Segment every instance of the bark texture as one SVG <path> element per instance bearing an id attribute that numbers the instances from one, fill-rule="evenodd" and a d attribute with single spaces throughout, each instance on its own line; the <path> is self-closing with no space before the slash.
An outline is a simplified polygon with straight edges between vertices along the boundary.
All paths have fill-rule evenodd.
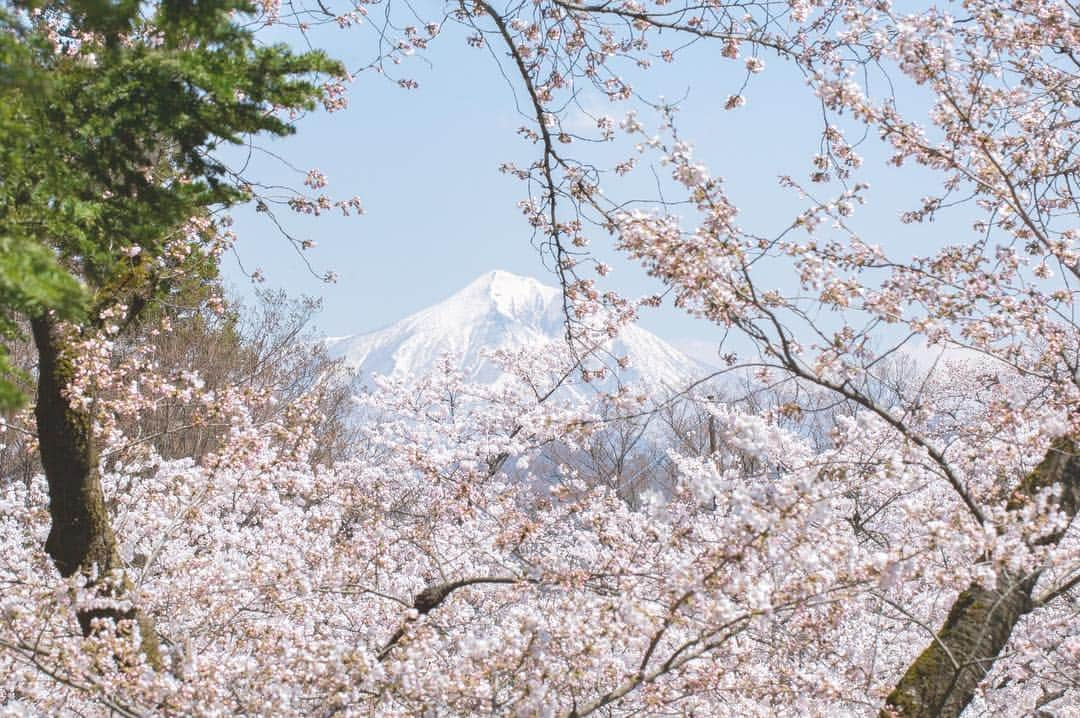
<path id="1" fill-rule="evenodd" d="M 973 584 L 960 594 L 954 603 L 943 626 L 935 638 L 911 665 L 887 699 L 881 715 L 908 718 L 954 718 L 960 715 L 973 698 L 978 687 L 1007 643 L 1013 629 L 1023 616 L 1033 609 L 1032 594 L 1039 575 L 1013 576 L 1001 573 L 992 590 Z M 1059 506 L 1070 518 L 1075 517 L 1080 500 L 1080 459 L 1071 440 L 1062 439 L 1056 442 L 1038 467 L 1026 477 L 1015 490 L 1007 508 L 1015 511 L 1042 489 L 1056 484 L 1060 486 Z M 1037 544 L 1057 544 L 1064 531 L 1039 538 Z"/>
<path id="2" fill-rule="evenodd" d="M 68 577 L 79 571 L 92 578 L 91 583 L 104 598 L 119 598 L 131 588 L 124 575 L 101 484 L 91 416 L 70 404 L 64 391 L 73 376 L 75 358 L 67 350 L 67 341 L 56 322 L 46 315 L 31 320 L 32 330 L 39 357 L 38 396 L 35 410 L 41 459 L 49 489 L 51 526 L 45 547 L 63 577 Z M 160 668 L 161 658 L 157 636 L 148 617 L 137 609 L 103 608 L 79 611 L 78 619 L 84 635 L 91 635 L 94 619 L 110 619 L 117 623 L 131 621 L 139 626 L 143 651 L 152 665 Z"/>

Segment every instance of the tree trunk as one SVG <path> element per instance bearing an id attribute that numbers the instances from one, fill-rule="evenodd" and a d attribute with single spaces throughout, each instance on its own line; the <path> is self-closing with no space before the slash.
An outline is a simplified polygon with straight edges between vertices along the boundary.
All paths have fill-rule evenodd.
<path id="1" fill-rule="evenodd" d="M 888 698 L 883 716 L 890 715 L 887 709 L 904 718 L 930 718 L 959 716 L 972 698 L 978 686 L 1007 642 L 1015 625 L 1030 608 L 1030 594 L 1034 580 L 1015 582 L 1002 577 L 992 591 L 973 584 L 956 599 L 944 624 L 936 639 L 927 647 L 910 667 Z"/>
<path id="2" fill-rule="evenodd" d="M 39 357 L 38 396 L 35 410 L 41 459 L 49 489 L 51 525 L 45 548 L 63 577 L 68 577 L 78 572 L 84 573 L 103 598 L 118 598 L 130 590 L 117 549 L 101 484 L 91 415 L 72 406 L 63 394 L 73 375 L 73 359 L 55 319 L 41 315 L 30 322 Z M 148 617 L 137 609 L 96 608 L 78 611 L 78 619 L 84 635 L 91 635 L 95 619 L 110 619 L 114 622 L 134 622 L 139 628 L 142 649 L 154 668 L 160 668 L 161 660 L 157 636 Z"/>
<path id="3" fill-rule="evenodd" d="M 1005 646 L 1015 626 L 1023 616 L 1033 608 L 1032 595 L 1039 574 L 1015 578 L 1002 572 L 992 591 L 973 583 L 956 599 L 941 630 L 913 663 L 887 698 L 881 717 L 900 716 L 904 718 L 954 718 L 961 714 L 973 697 L 976 690 Z M 1072 441 L 1063 439 L 1056 442 L 1038 467 L 1022 481 L 1009 502 L 1008 509 L 1017 510 L 1043 488 L 1056 484 L 1060 484 L 1059 507 L 1068 517 L 1075 517 L 1080 500 L 1080 461 Z M 1063 537 L 1063 531 L 1040 538 L 1037 543 L 1044 545 L 1056 544 Z"/>

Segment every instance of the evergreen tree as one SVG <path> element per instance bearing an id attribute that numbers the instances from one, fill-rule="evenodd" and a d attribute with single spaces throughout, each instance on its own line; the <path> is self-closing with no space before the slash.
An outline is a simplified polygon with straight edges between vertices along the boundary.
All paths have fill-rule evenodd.
<path id="1" fill-rule="evenodd" d="M 242 0 L 138 2 L 98 0 L 16 1 L 0 6 L 0 194 L 0 333 L 9 339 L 28 320 L 39 356 L 36 413 L 42 461 L 49 486 L 52 528 L 45 547 L 65 577 L 82 571 L 108 599 L 126 591 L 100 484 L 91 415 L 65 392 L 77 366 L 74 345 L 101 330 L 115 332 L 138 317 L 157 295 L 215 265 L 212 213 L 248 198 L 246 188 L 214 153 L 220 146 L 260 134 L 286 135 L 294 131 L 288 113 L 313 108 L 320 96 L 319 75 L 341 75 L 342 68 L 318 51 L 298 54 L 283 45 L 260 46 L 243 19 L 254 7 Z M 148 657 L 157 662 L 154 633 L 137 611 L 119 611 L 106 601 L 103 608 L 83 610 L 78 617 L 85 633 L 94 629 L 95 619 L 138 619 Z M 0 406 L 11 408 L 23 399 L 5 351 L 0 351 Z"/>

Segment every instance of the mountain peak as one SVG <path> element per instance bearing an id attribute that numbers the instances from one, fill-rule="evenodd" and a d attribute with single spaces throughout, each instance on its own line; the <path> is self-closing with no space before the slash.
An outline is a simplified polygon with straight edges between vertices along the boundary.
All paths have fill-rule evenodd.
<path id="1" fill-rule="evenodd" d="M 499 269 L 495 269 L 480 275 L 447 301 L 461 300 L 480 301 L 488 302 L 499 313 L 514 316 L 521 310 L 529 311 L 534 310 L 541 304 L 549 303 L 559 290 L 541 283 L 530 276 L 524 276 Z"/>
<path id="2" fill-rule="evenodd" d="M 465 302 L 475 307 L 477 311 L 481 311 L 481 305 L 486 304 L 496 313 L 513 318 L 538 317 L 544 314 L 546 308 L 558 293 L 557 289 L 543 284 L 536 279 L 497 269 L 482 274 L 448 300 L 448 302 Z"/>
<path id="3" fill-rule="evenodd" d="M 415 313 L 381 330 L 360 335 L 328 339 L 327 345 L 332 356 L 339 357 L 363 374 L 416 375 L 433 369 L 438 358 L 448 352 L 458 357 L 462 369 L 470 379 L 485 383 L 497 381 L 502 373 L 485 359 L 485 351 L 497 348 L 513 349 L 539 345 L 561 338 L 563 331 L 561 292 L 535 279 L 500 270 L 493 270 L 483 274 L 446 300 Z M 611 349 L 617 355 L 629 355 L 633 369 L 629 373 L 646 378 L 658 385 L 676 386 L 700 375 L 701 365 L 636 325 L 625 328 Z"/>
<path id="4" fill-rule="evenodd" d="M 531 277 L 520 275 L 501 269 L 494 269 L 483 273 L 467 285 L 465 289 L 474 288 L 488 288 L 505 287 L 544 286 L 537 280 Z"/>

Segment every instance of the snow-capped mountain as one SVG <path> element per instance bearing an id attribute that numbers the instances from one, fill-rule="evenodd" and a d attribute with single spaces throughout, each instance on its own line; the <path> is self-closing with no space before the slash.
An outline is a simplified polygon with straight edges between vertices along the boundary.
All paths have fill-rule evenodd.
<path id="1" fill-rule="evenodd" d="M 397 377 L 421 374 L 433 369 L 437 360 L 449 352 L 460 360 L 460 367 L 468 379 L 483 383 L 495 383 L 503 373 L 483 357 L 484 351 L 496 348 L 512 350 L 547 343 L 560 337 L 564 332 L 561 292 L 534 279 L 496 270 L 484 274 L 447 299 L 379 330 L 363 334 L 326 339 L 330 354 L 359 372 L 361 379 L 376 374 Z M 628 326 L 609 348 L 614 355 L 629 357 L 631 367 L 619 374 L 624 381 L 642 380 L 652 387 L 678 389 L 708 373 L 708 367 L 689 357 L 651 333 L 635 326 Z"/>

